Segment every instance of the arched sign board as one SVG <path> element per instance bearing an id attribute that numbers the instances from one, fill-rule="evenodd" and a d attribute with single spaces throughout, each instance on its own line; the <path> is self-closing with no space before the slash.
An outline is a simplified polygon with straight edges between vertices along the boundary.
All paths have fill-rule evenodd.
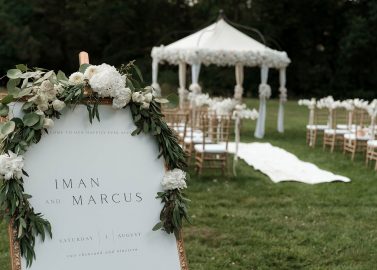
<path id="1" fill-rule="evenodd" d="M 135 129 L 129 109 L 117 110 L 108 105 L 100 105 L 101 122 L 94 121 L 90 125 L 85 105 L 78 105 L 74 110 L 66 108 L 61 119 L 55 121 L 55 126 L 49 130 L 48 134 L 44 134 L 40 142 L 29 149 L 25 155 L 25 170 L 30 175 L 25 180 L 25 192 L 33 196 L 31 202 L 36 211 L 41 213 L 52 223 L 53 239 L 46 238 L 45 242 L 37 242 L 35 250 L 37 256 L 31 267 L 27 269 L 24 259 L 20 259 L 18 243 L 11 240 L 12 270 L 80 270 L 127 269 L 188 270 L 182 242 L 175 239 L 174 235 L 169 235 L 162 231 L 152 231 L 153 226 L 159 221 L 159 215 L 162 205 L 155 197 L 157 192 L 161 190 L 160 183 L 164 173 L 163 159 L 158 159 L 158 147 L 153 137 L 145 135 L 131 136 L 131 132 Z M 13 110 L 14 115 L 20 115 L 21 103 L 15 103 Z"/>

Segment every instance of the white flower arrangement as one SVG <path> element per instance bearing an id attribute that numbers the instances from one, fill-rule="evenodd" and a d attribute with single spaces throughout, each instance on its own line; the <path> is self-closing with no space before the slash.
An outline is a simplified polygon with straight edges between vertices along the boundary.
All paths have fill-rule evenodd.
<path id="1" fill-rule="evenodd" d="M 0 155 L 0 176 L 5 180 L 9 180 L 13 178 L 20 179 L 22 176 L 23 172 L 22 172 L 24 165 L 24 161 L 23 156 L 16 155 L 16 154 L 10 151 L 6 154 L 4 154 Z"/>
<path id="2" fill-rule="evenodd" d="M 242 104 L 242 105 L 239 104 L 235 106 L 235 110 L 233 112 L 232 118 L 234 119 L 238 118 L 243 119 L 247 119 L 256 120 L 259 116 L 259 114 L 257 110 L 253 109 L 252 110 L 247 108 L 246 104 Z"/>
<path id="3" fill-rule="evenodd" d="M 175 169 L 167 171 L 164 176 L 161 183 L 162 186 L 165 191 L 179 189 L 177 190 L 181 190 L 187 188 L 187 185 L 185 180 L 186 178 L 186 172 L 183 171 L 177 168 L 175 168 Z"/>
<path id="4" fill-rule="evenodd" d="M 243 51 L 235 50 L 231 51 L 225 50 L 211 50 L 203 48 L 191 49 L 173 49 L 163 46 L 158 47 L 153 47 L 151 54 L 152 58 L 156 59 L 160 62 L 166 62 L 177 65 L 182 61 L 189 64 L 202 63 L 205 65 L 214 64 L 220 66 L 233 66 L 237 64 L 241 64 L 245 66 L 260 66 L 264 65 L 275 68 L 283 68 L 289 65 L 291 61 L 290 60 L 285 52 L 281 52 L 267 48 L 263 51 L 257 51 L 249 50 Z"/>
<path id="5" fill-rule="evenodd" d="M 92 71 L 91 77 L 89 80 L 89 84 L 94 92 L 97 92 L 100 97 L 116 97 L 116 92 L 120 89 L 125 87 L 126 83 L 126 78 L 119 73 L 114 66 L 111 66 L 107 64 L 102 64 L 98 66 L 95 66 L 93 69 L 96 71 Z"/>
<path id="6" fill-rule="evenodd" d="M 197 107 L 201 107 L 207 105 L 209 105 L 211 101 L 211 99 L 208 94 L 196 94 L 192 92 L 191 91 L 188 95 L 188 100 L 192 101 L 191 102 L 191 104 L 195 105 Z"/>
<path id="7" fill-rule="evenodd" d="M 210 104 L 210 110 L 214 112 L 218 115 L 227 115 L 231 114 L 235 107 L 238 103 L 238 101 L 234 99 L 230 98 L 227 98 L 223 99 L 212 99 L 212 101 Z"/>
<path id="8" fill-rule="evenodd" d="M 323 98 L 317 101 L 317 107 L 318 109 L 322 109 L 326 108 L 330 110 L 334 110 L 334 109 L 342 107 L 342 103 L 339 101 L 335 101 L 332 96 L 328 96 L 328 97 Z"/>
<path id="9" fill-rule="evenodd" d="M 85 69 L 84 73 L 78 72 L 73 73 L 69 78 L 70 82 L 75 84 L 84 82 L 85 79 L 90 86 L 93 91 L 97 93 L 101 97 L 109 97 L 113 98 L 113 108 L 120 109 L 125 107 L 131 100 L 132 92 L 130 88 L 126 87 L 126 77 L 120 74 L 117 69 L 113 66 L 104 63 L 100 65 L 90 65 Z M 58 104 L 57 107 L 63 109 Z"/>
<path id="10" fill-rule="evenodd" d="M 316 103 L 316 99 L 314 98 L 310 99 L 311 100 L 307 99 L 301 99 L 298 101 L 298 105 L 301 106 L 305 106 L 309 108 L 307 109 L 315 109 Z"/>

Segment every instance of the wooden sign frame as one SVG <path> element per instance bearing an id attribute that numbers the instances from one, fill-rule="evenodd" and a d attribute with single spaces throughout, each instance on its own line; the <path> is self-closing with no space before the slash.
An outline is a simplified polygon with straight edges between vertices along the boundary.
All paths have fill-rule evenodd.
<path id="1" fill-rule="evenodd" d="M 20 246 L 17 240 L 17 234 L 18 236 L 17 230 L 13 226 L 13 221 L 9 222 L 8 230 L 9 240 L 10 252 L 11 266 L 11 270 L 22 270 L 22 259 Z M 177 248 L 180 264 L 180 270 L 189 270 L 186 254 L 184 246 L 184 242 L 182 234 L 182 229 L 180 232 L 180 239 L 176 239 Z M 89 64 L 89 55 L 85 52 L 80 52 L 79 56 L 79 60 L 80 64 Z M 100 105 L 112 105 L 112 100 L 108 98 L 100 101 Z M 75 268 L 71 270 L 76 270 Z"/>

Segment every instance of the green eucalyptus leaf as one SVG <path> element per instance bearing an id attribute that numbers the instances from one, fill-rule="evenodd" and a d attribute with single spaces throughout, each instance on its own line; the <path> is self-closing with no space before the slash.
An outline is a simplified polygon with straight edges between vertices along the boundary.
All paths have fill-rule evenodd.
<path id="1" fill-rule="evenodd" d="M 32 113 L 25 114 L 23 118 L 23 123 L 24 121 L 25 126 L 27 126 L 31 127 L 38 123 L 40 120 L 41 116 L 37 114 L 32 112 Z"/>
<path id="2" fill-rule="evenodd" d="M 16 79 L 10 79 L 7 84 L 7 90 L 9 94 L 14 94 L 19 92 L 19 88 L 18 90 L 17 86 L 20 82 L 22 80 L 18 78 Z"/>
<path id="3" fill-rule="evenodd" d="M 68 81 L 68 79 L 64 72 L 60 70 L 59 70 L 57 74 L 57 80 L 62 81 Z"/>
<path id="4" fill-rule="evenodd" d="M 5 105 L 6 104 L 7 104 L 11 103 L 14 99 L 12 95 L 8 95 L 6 96 L 2 99 L 1 100 L 0 102 Z"/>
<path id="5" fill-rule="evenodd" d="M 21 108 L 21 109 L 23 112 L 27 112 L 33 107 L 34 103 L 32 102 L 27 102 L 23 104 Z"/>
<path id="6" fill-rule="evenodd" d="M 154 226 L 152 230 L 154 231 L 158 231 L 159 230 L 163 227 L 163 223 L 161 222 L 158 223 Z"/>
<path id="7" fill-rule="evenodd" d="M 144 82 L 142 74 L 140 70 L 137 65 L 133 64 L 135 65 L 133 65 L 136 72 L 141 82 Z"/>
<path id="8" fill-rule="evenodd" d="M 81 66 L 80 64 L 79 71 L 79 72 L 84 73 L 86 70 L 90 65 L 91 64 L 82 64 Z"/>
<path id="9" fill-rule="evenodd" d="M 0 104 L 0 116 L 3 117 L 7 116 L 9 112 L 9 108 L 8 105 L 1 103 Z"/>
<path id="10" fill-rule="evenodd" d="M 5 123 L 1 128 L 1 134 L 5 135 L 5 136 L 10 134 L 11 133 L 15 130 L 15 122 L 11 121 L 9 121 Z"/>
<path id="11" fill-rule="evenodd" d="M 165 103 L 169 103 L 169 100 L 164 98 L 155 98 L 154 100 L 159 103 L 164 104 Z"/>
<path id="12" fill-rule="evenodd" d="M 22 71 L 18 69 L 11 69 L 7 71 L 7 77 L 10 79 L 15 79 L 20 78 L 20 76 L 22 73 Z"/>
<path id="13" fill-rule="evenodd" d="M 28 68 L 25 64 L 19 64 L 15 66 L 17 67 L 16 68 L 21 71 L 24 72 L 25 72 L 29 69 Z"/>
<path id="14" fill-rule="evenodd" d="M 135 91 L 135 88 L 132 82 L 130 82 L 132 81 L 127 78 L 126 79 L 126 83 L 127 87 L 128 87 L 133 91 Z"/>

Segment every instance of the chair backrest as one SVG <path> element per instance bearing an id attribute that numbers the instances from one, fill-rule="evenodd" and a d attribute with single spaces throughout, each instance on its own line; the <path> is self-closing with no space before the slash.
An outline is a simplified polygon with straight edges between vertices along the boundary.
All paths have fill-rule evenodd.
<path id="1" fill-rule="evenodd" d="M 323 108 L 323 109 L 316 108 L 315 110 L 314 117 L 314 125 L 328 125 L 329 121 L 329 112 L 327 108 Z"/>
<path id="2" fill-rule="evenodd" d="M 230 131 L 230 127 L 231 117 L 227 115 L 206 114 L 202 114 L 201 119 L 201 130 L 203 134 L 203 146 L 209 141 L 212 143 L 226 143 L 226 150 L 228 147 L 229 137 Z"/>
<path id="3" fill-rule="evenodd" d="M 349 115 L 348 111 L 343 108 L 338 108 L 333 111 L 333 128 L 335 129 L 339 125 L 345 126 L 347 129 L 349 125 L 348 119 L 349 117 Z"/>
<path id="4" fill-rule="evenodd" d="M 369 130 L 371 123 L 371 119 L 367 111 L 364 109 L 356 108 L 358 109 L 355 109 L 353 117 L 353 123 L 355 127 L 354 132 L 356 136 L 356 138 L 368 136 Z"/>
<path id="5" fill-rule="evenodd" d="M 186 137 L 189 114 L 188 112 L 176 111 L 171 111 L 169 112 L 165 112 L 164 114 L 165 120 L 169 127 L 178 135 L 180 135 L 180 137 L 184 138 Z"/>

